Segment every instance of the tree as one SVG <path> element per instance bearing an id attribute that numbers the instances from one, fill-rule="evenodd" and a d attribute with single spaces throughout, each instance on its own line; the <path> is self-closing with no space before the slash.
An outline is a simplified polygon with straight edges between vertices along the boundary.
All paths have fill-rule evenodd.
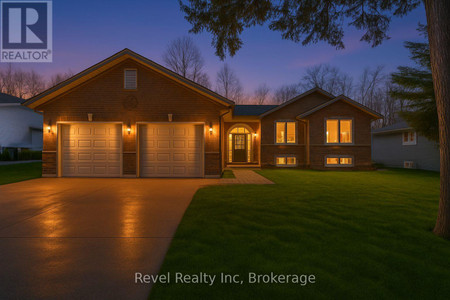
<path id="1" fill-rule="evenodd" d="M 26 99 L 35 95 L 41 92 L 45 89 L 45 81 L 42 75 L 39 74 L 34 71 L 30 71 L 28 72 L 13 68 L 11 64 L 4 70 L 0 70 L 0 84 L 1 92 L 5 93 L 21 98 Z"/>
<path id="2" fill-rule="evenodd" d="M 293 98 L 299 94 L 299 88 L 297 84 L 292 84 L 288 85 L 283 85 L 281 86 L 277 89 L 276 90 L 274 94 L 274 99 L 275 103 L 280 104 L 281 104 Z"/>
<path id="3" fill-rule="evenodd" d="M 202 85 L 209 88 L 210 87 L 209 76 L 203 71 L 204 65 L 204 60 L 198 48 L 191 37 L 182 37 L 174 40 L 168 44 L 166 51 L 163 55 L 163 60 L 167 67 L 178 74 Z"/>
<path id="4" fill-rule="evenodd" d="M 52 87 L 64 81 L 73 76 L 73 72 L 69 70 L 68 72 L 64 73 L 63 72 L 57 73 L 51 76 L 49 83 L 48 88 Z"/>
<path id="5" fill-rule="evenodd" d="M 394 97 L 405 101 L 405 109 L 400 114 L 416 131 L 430 139 L 439 142 L 439 125 L 431 69 L 429 44 L 422 42 L 405 42 L 405 47 L 411 52 L 411 58 L 417 67 L 412 67 L 402 66 L 398 67 L 398 71 L 391 74 L 392 82 L 396 85 L 391 94 Z M 420 26 L 418 30 L 426 36 L 426 26 Z"/>
<path id="6" fill-rule="evenodd" d="M 239 79 L 233 70 L 225 63 L 222 67 L 217 74 L 216 84 L 217 92 L 226 98 L 230 99 L 238 103 L 242 102 L 244 97 L 243 88 L 241 84 Z"/>
<path id="7" fill-rule="evenodd" d="M 318 87 L 334 95 L 338 95 L 343 94 L 348 96 L 351 94 L 353 87 L 353 81 L 351 77 L 344 73 L 340 71 L 337 67 L 333 67 L 327 64 L 320 64 L 309 68 L 306 70 L 306 74 L 302 77 L 301 86 L 307 89 Z"/>
<path id="8" fill-rule="evenodd" d="M 266 85 L 268 84 L 262 83 L 264 84 L 260 84 L 255 90 L 254 93 L 254 97 L 256 104 L 261 105 L 262 105 L 268 101 L 270 97 L 270 88 Z"/>
<path id="9" fill-rule="evenodd" d="M 46 86 L 43 76 L 37 73 L 33 70 L 32 71 L 28 73 L 25 80 L 26 80 L 26 93 L 28 97 L 32 97 L 36 95 L 45 90 L 45 86 Z"/>
<path id="10" fill-rule="evenodd" d="M 322 41 L 326 42 L 338 48 L 344 48 L 344 22 L 349 21 L 349 26 L 365 31 L 360 40 L 368 42 L 375 46 L 380 44 L 389 37 L 387 33 L 392 16 L 399 17 L 407 14 L 422 3 L 424 3 L 427 19 L 430 50 L 430 58 L 439 124 L 439 129 L 441 172 L 440 176 L 441 188 L 438 217 L 433 232 L 439 236 L 450 239 L 450 53 L 447 48 L 450 43 L 450 1 L 446 0 L 325 0 L 310 1 L 306 0 L 241 0 L 231 1 L 187 0 L 187 5 L 180 0 L 181 10 L 185 13 L 185 17 L 192 25 L 191 32 L 199 33 L 205 30 L 213 34 L 212 43 L 216 50 L 216 54 L 223 59 L 227 51 L 232 56 L 242 47 L 243 43 L 240 36 L 244 29 L 258 25 L 268 24 L 271 30 L 280 31 L 283 38 L 299 42 L 305 45 Z"/>

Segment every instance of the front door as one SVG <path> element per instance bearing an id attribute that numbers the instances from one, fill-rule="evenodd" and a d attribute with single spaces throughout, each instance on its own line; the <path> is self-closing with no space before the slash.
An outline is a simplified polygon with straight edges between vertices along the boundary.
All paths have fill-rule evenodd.
<path id="1" fill-rule="evenodd" d="M 247 134 L 233 134 L 233 162 L 247 162 L 247 147 L 246 149 L 247 141 Z"/>

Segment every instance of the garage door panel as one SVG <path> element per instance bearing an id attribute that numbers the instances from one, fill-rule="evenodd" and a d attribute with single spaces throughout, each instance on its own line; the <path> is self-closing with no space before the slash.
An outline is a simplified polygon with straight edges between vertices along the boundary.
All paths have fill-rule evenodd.
<path id="1" fill-rule="evenodd" d="M 120 141 L 118 140 L 110 140 L 109 143 L 109 148 L 112 149 L 119 149 L 120 147 Z"/>
<path id="2" fill-rule="evenodd" d="M 92 140 L 88 140 L 82 139 L 83 140 L 78 140 L 78 148 L 90 148 L 92 144 L 91 141 Z"/>
<path id="3" fill-rule="evenodd" d="M 173 160 L 178 162 L 182 161 L 186 161 L 186 153 L 173 153 Z"/>
<path id="4" fill-rule="evenodd" d="M 173 143 L 173 148 L 186 148 L 186 141 L 184 140 L 174 140 Z"/>
<path id="5" fill-rule="evenodd" d="M 121 174 L 120 162 L 121 164 L 121 126 L 118 124 L 96 123 L 91 123 L 87 124 L 62 124 L 62 176 L 69 176 L 96 177 L 119 177 Z"/>
<path id="6" fill-rule="evenodd" d="M 102 161 L 106 162 L 107 160 L 107 153 L 105 152 L 103 153 L 94 153 L 93 156 L 93 161 L 98 162 Z"/>
<path id="7" fill-rule="evenodd" d="M 201 160 L 201 155 L 198 153 L 188 153 L 187 158 L 188 156 L 188 161 L 191 162 L 200 162 Z"/>
<path id="8" fill-rule="evenodd" d="M 169 162 L 171 159 L 171 155 L 168 153 L 157 153 L 156 155 L 158 163 L 159 162 Z"/>
<path id="9" fill-rule="evenodd" d="M 97 127 L 98 128 L 94 128 L 94 135 L 106 136 L 105 135 L 107 134 L 107 130 L 109 134 L 109 129 L 103 127 L 99 128 Z"/>
<path id="10" fill-rule="evenodd" d="M 162 127 L 157 127 L 156 132 L 157 130 L 157 136 L 161 137 L 165 137 L 170 136 L 171 130 L 171 128 L 167 126 L 160 126 Z"/>
<path id="11" fill-rule="evenodd" d="M 92 130 L 90 126 L 86 125 L 84 126 L 79 126 L 78 129 L 78 135 L 84 136 L 86 135 L 90 135 L 88 136 L 92 135 Z"/>
<path id="12" fill-rule="evenodd" d="M 171 174 L 170 169 L 171 171 L 171 167 L 169 166 L 156 166 L 156 168 L 157 174 L 164 175 L 169 175 Z"/>
<path id="13" fill-rule="evenodd" d="M 106 148 L 107 146 L 107 140 L 105 139 L 101 139 L 103 140 L 94 140 L 93 143 L 93 147 L 96 148 Z"/>
<path id="14" fill-rule="evenodd" d="M 75 145 L 75 140 L 63 140 L 62 143 L 63 147 L 74 147 Z"/>
<path id="15" fill-rule="evenodd" d="M 91 161 L 92 159 L 92 153 L 88 152 L 87 153 L 85 152 L 81 152 L 79 153 L 78 153 L 77 157 L 79 162 L 86 161 Z"/>
<path id="16" fill-rule="evenodd" d="M 162 149 L 169 149 L 170 147 L 170 140 L 159 140 L 155 143 L 157 144 L 157 148 Z"/>
<path id="17" fill-rule="evenodd" d="M 187 144 L 188 144 L 188 148 L 199 149 L 201 148 L 201 142 L 197 140 L 189 140 Z"/>
<path id="18" fill-rule="evenodd" d="M 203 172 L 202 166 L 203 158 L 202 146 L 203 140 L 203 125 L 183 124 L 169 123 L 171 124 L 151 124 L 141 125 L 139 130 L 140 134 L 140 175 L 143 177 L 203 177 Z M 151 137 L 149 132 L 157 133 Z"/>

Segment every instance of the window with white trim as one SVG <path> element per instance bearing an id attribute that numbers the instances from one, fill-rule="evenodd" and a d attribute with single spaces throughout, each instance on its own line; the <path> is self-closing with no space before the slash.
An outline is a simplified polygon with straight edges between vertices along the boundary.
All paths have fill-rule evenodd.
<path id="1" fill-rule="evenodd" d="M 296 156 L 290 155 L 278 155 L 280 156 L 276 156 L 276 164 L 277 166 L 288 167 L 293 167 L 297 165 Z"/>
<path id="2" fill-rule="evenodd" d="M 276 123 L 275 121 L 276 139 L 276 144 L 295 144 L 296 142 L 296 122 L 294 121 L 277 121 Z"/>
<path id="3" fill-rule="evenodd" d="M 134 90 L 137 89 L 137 70 L 135 69 L 125 69 L 124 72 L 124 89 L 130 90 Z"/>
<path id="4" fill-rule="evenodd" d="M 325 166 L 330 167 L 349 167 L 353 166 L 353 157 L 349 156 L 331 155 L 325 157 Z"/>
<path id="5" fill-rule="evenodd" d="M 353 123 L 352 119 L 326 119 L 326 144 L 349 144 L 353 142 Z"/>
<path id="6" fill-rule="evenodd" d="M 416 132 L 404 132 L 402 136 L 402 145 L 416 145 L 417 143 L 417 137 Z"/>

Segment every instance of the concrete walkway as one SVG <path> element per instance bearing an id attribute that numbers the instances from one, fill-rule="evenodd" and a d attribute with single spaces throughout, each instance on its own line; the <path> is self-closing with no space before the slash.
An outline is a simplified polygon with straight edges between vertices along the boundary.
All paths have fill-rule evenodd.
<path id="1" fill-rule="evenodd" d="M 220 181 L 221 184 L 274 184 L 273 182 L 262 176 L 250 169 L 234 169 L 232 170 L 236 178 L 222 178 Z"/>

